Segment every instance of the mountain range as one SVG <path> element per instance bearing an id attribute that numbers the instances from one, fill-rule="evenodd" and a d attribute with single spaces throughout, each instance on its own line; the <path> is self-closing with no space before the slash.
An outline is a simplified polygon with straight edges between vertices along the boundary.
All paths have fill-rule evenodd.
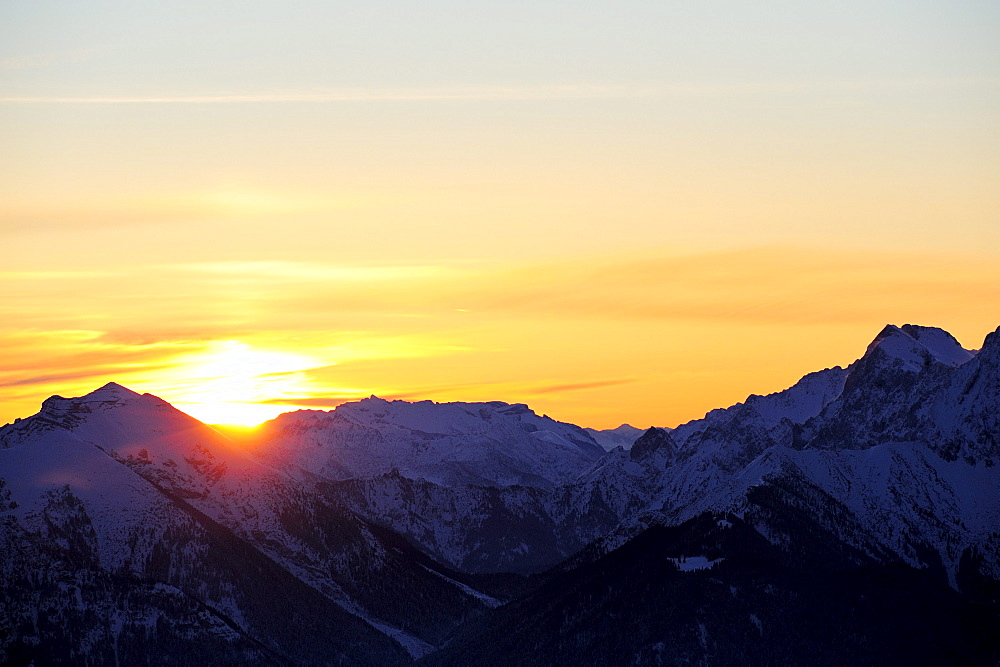
<path id="1" fill-rule="evenodd" d="M 50 397 L 37 414 L 0 428 L 0 663 L 343 664 L 545 664 L 998 663 L 1000 654 L 1000 330 L 989 335 L 979 351 L 966 350 L 941 328 L 889 325 L 852 365 L 813 372 L 785 391 L 748 399 L 673 428 L 591 430 L 538 415 L 523 404 L 388 401 L 373 397 L 325 411 L 299 411 L 278 416 L 244 441 L 235 441 L 156 398 L 112 383 L 80 398 Z"/>

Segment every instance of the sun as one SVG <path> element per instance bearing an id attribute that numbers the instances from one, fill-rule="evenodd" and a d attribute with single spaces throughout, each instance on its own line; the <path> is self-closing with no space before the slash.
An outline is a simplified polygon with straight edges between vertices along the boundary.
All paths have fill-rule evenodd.
<path id="1" fill-rule="evenodd" d="M 206 351 L 183 359 L 178 367 L 175 386 L 178 393 L 184 397 L 173 402 L 178 408 L 205 423 L 229 426 L 252 427 L 297 407 L 291 402 L 297 397 L 308 396 L 311 392 L 306 370 L 329 364 L 306 356 L 288 352 L 258 349 L 241 341 L 213 341 Z"/>

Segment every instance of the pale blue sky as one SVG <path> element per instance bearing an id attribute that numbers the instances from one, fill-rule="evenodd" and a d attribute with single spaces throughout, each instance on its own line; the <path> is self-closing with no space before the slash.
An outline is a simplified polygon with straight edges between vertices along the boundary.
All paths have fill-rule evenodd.
<path id="1" fill-rule="evenodd" d="M 0 58 L 6 95 L 139 94 L 185 94 L 308 89 L 312 87 L 397 87 L 511 85 L 575 83 L 608 84 L 684 84 L 878 82 L 997 76 L 1000 59 L 1000 10 L 994 2 L 612 2 L 600 3 L 507 2 L 281 3 L 212 2 L 6 2 L 3 7 Z"/>

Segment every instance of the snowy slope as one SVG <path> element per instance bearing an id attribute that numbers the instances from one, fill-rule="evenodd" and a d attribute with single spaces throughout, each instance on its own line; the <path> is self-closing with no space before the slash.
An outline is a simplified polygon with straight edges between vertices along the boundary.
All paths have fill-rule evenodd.
<path id="1" fill-rule="evenodd" d="M 292 478 L 254 460 L 220 434 L 153 396 L 137 394 L 113 383 L 80 398 L 48 398 L 39 414 L 0 429 L 0 478 L 7 484 L 19 530 L 44 540 L 52 531 L 53 503 L 64 497 L 72 510 L 72 522 L 86 524 L 86 546 L 90 565 L 100 571 L 147 578 L 159 576 L 149 570 L 168 551 L 184 566 L 167 569 L 168 583 L 227 613 L 244 633 L 255 634 L 267 631 L 238 622 L 250 609 L 238 582 L 217 593 L 206 593 L 198 571 L 213 571 L 202 562 L 214 553 L 211 543 L 216 534 L 251 562 L 262 559 L 281 568 L 280 576 L 307 588 L 301 595 L 323 599 L 309 603 L 336 607 L 353 634 L 372 632 L 391 637 L 389 654 L 401 647 L 414 656 L 424 653 L 444 639 L 450 626 L 486 607 L 481 598 L 450 582 L 437 565 L 412 548 L 398 536 L 371 525 L 305 489 Z M 414 607 L 396 604 L 391 597 L 368 584 L 375 579 L 422 601 Z M 231 557 L 231 567 L 250 566 Z M 384 646 L 382 640 L 372 640 L 372 647 Z"/>
<path id="2" fill-rule="evenodd" d="M 0 428 L 0 580 L 16 604 L 0 608 L 0 626 L 31 628 L 19 645 L 0 638 L 0 653 L 48 646 L 47 662 L 71 661 L 83 648 L 107 662 L 130 656 L 121 645 L 151 645 L 160 626 L 222 662 L 329 661 L 399 663 L 444 645 L 462 622 L 496 605 L 495 597 L 471 585 L 468 573 L 536 572 L 558 564 L 565 573 L 633 540 L 651 525 L 677 526 L 707 515 L 738 517 L 744 529 L 778 550 L 833 567 L 908 564 L 954 588 L 989 598 L 1000 577 L 1000 329 L 973 355 L 940 328 L 889 325 L 854 364 L 809 374 L 784 391 L 747 400 L 670 430 L 653 428 L 637 435 L 631 448 L 604 450 L 585 430 L 536 415 L 524 405 L 363 400 L 329 412 L 301 411 L 274 419 L 247 450 L 161 400 L 111 384 L 81 398 L 49 398 L 38 415 Z M 728 554 L 683 553 L 727 567 Z M 323 633 L 319 648 L 301 639 Z M 56 626 L 38 622 L 47 615 L 61 620 Z M 686 577 L 710 576 L 712 571 L 691 570 Z M 675 553 L 662 564 L 673 573 Z M 601 609 L 600 595 L 587 603 Z"/>
<path id="3" fill-rule="evenodd" d="M 961 349 L 950 335 L 936 328 L 886 326 L 855 364 L 813 372 L 785 391 L 750 398 L 667 432 L 652 428 L 630 451 L 611 450 L 586 473 L 542 495 L 525 496 L 522 491 L 499 489 L 487 497 L 479 487 L 444 488 L 431 484 L 403 491 L 399 477 L 372 479 L 344 501 L 365 516 L 388 523 L 449 563 L 483 572 L 504 566 L 523 571 L 609 534 L 609 545 L 619 544 L 651 523 L 677 523 L 705 511 L 748 511 L 748 498 L 761 495 L 756 489 L 783 484 L 808 488 L 819 521 L 857 547 L 915 564 L 937 553 L 953 579 L 967 549 L 994 554 L 990 529 L 999 532 L 996 498 L 1000 498 L 990 463 L 996 462 L 1000 379 L 997 335 L 991 335 L 977 356 Z M 520 530 L 532 539 L 481 539 L 488 526 L 504 525 L 502 535 L 516 534 L 520 515 Z M 835 528 L 833 516 L 845 524 Z"/>
<path id="4" fill-rule="evenodd" d="M 645 431 L 627 424 L 623 424 L 618 427 L 611 429 L 601 430 L 586 428 L 584 430 L 591 435 L 598 444 L 608 451 L 620 446 L 626 449 L 630 449 L 635 440 Z"/>
<path id="5" fill-rule="evenodd" d="M 374 397 L 357 402 L 344 404 L 331 411 L 302 411 L 284 414 L 264 426 L 258 451 L 259 459 L 289 472 L 300 470 L 331 480 L 378 476 L 396 470 L 411 478 L 420 478 L 446 486 L 469 484 L 492 486 L 522 485 L 547 488 L 576 477 L 600 458 L 604 451 L 582 428 L 537 415 L 524 405 L 500 403 L 447 403 L 388 401 Z"/>
<path id="6" fill-rule="evenodd" d="M 808 376 L 787 391 L 749 400 L 673 430 L 671 435 L 682 442 L 678 455 L 655 470 L 643 469 L 623 456 L 605 461 L 571 490 L 579 507 L 597 494 L 623 521 L 605 541 L 605 549 L 619 545 L 654 522 L 673 525 L 707 511 L 757 512 L 760 499 L 775 494 L 798 498 L 791 502 L 824 529 L 838 534 L 843 543 L 883 559 L 897 558 L 917 567 L 940 567 L 955 585 L 964 558 L 975 552 L 987 563 L 1000 563 L 1000 445 L 1000 409 L 1000 334 L 991 334 L 978 354 L 967 353 L 949 334 L 935 328 L 887 326 L 849 369 L 832 369 Z M 992 577 L 1000 578 L 996 565 L 986 567 Z"/>
<path id="7" fill-rule="evenodd" d="M 173 644 L 193 647 L 203 643 L 205 660 L 228 662 L 252 659 L 278 664 L 287 650 L 303 651 L 293 636 L 317 622 L 309 616 L 319 611 L 344 629 L 315 644 L 320 654 L 365 660 L 365 655 L 406 656 L 403 650 L 337 603 L 309 587 L 205 515 L 170 496 L 90 442 L 53 429 L 44 429 L 44 437 L 0 451 L 0 480 L 7 509 L 0 521 L 0 586 L 12 595 L 0 612 L 2 625 L 19 628 L 17 635 L 0 638 L 0 654 L 37 656 L 42 662 L 78 661 L 73 655 L 101 656 L 101 662 L 132 661 L 142 657 L 129 652 L 160 644 L 165 652 Z M 281 587 L 281 594 L 267 598 L 256 589 L 262 579 Z M 348 638 L 364 637 L 369 647 L 358 652 Z"/>

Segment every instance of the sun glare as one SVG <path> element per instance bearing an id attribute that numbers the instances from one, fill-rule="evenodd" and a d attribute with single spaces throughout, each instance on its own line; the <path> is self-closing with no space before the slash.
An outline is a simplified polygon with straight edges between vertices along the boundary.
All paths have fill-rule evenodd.
<path id="1" fill-rule="evenodd" d="M 194 355 L 180 366 L 184 384 L 183 399 L 174 403 L 178 408 L 207 423 L 223 425 L 248 427 L 255 426 L 295 407 L 283 404 L 265 403 L 277 399 L 297 397 L 310 394 L 308 379 L 303 371 L 326 363 L 298 354 L 257 349 L 240 341 L 219 341 L 212 344 L 207 352 Z"/>

